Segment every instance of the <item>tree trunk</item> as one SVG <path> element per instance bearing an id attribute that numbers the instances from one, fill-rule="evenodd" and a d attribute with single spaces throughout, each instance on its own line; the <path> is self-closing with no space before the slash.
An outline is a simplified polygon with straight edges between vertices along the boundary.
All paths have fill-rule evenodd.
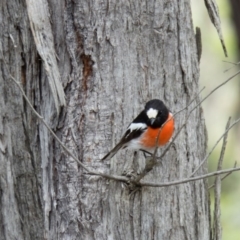
<path id="1" fill-rule="evenodd" d="M 239 58 L 240 46 L 240 17 L 238 11 L 240 7 L 240 2 L 237 0 L 232 0 L 230 1 L 232 14 L 232 19 L 235 26 L 236 35 L 237 41 L 238 50 L 236 56 L 237 54 L 237 58 Z M 235 115 L 238 116 L 240 115 L 240 111 L 237 107 Z M 236 131 L 236 138 L 238 138 L 237 134 L 238 134 L 240 130 L 238 126 L 238 131 Z M 240 99 L 238 96 L 238 100 L 240 103 Z"/>
<path id="2" fill-rule="evenodd" d="M 128 125 L 150 99 L 159 97 L 174 112 L 186 106 L 198 91 L 199 66 L 189 0 L 171 1 L 167 0 L 123 1 L 61 1 L 47 0 L 35 1 L 29 0 L 16 2 L 12 0 L 0 2 L 2 16 L 0 27 L 1 50 L 0 89 L 0 159 L 1 163 L 0 182 L 0 218 L 1 230 L 0 239 L 59 239 L 121 239 L 125 240 L 140 239 L 207 240 L 210 235 L 209 208 L 207 184 L 204 180 L 163 188 L 144 187 L 130 194 L 129 189 L 120 182 L 88 175 L 72 158 L 68 156 L 34 115 L 18 89 L 10 79 L 8 67 L 12 76 L 21 83 L 28 97 L 37 111 L 42 115 L 68 148 L 87 166 L 98 171 L 120 175 L 131 168 L 137 173 L 143 169 L 145 161 L 140 152 L 133 161 L 133 152 L 123 150 L 108 162 L 99 161 L 119 140 Z M 197 109 L 191 116 L 186 127 L 181 133 L 160 165 L 156 166 L 144 179 L 155 182 L 166 182 L 188 177 L 204 158 L 206 147 L 206 136 L 201 109 Z M 186 111 L 176 115 L 176 132 L 186 120 Z M 63 96 L 63 87 L 65 92 L 66 106 Z M 208 171 L 204 167 L 200 173 Z"/>
<path id="3" fill-rule="evenodd" d="M 239 10 L 240 5 L 239 1 L 235 0 L 230 0 L 232 13 L 232 18 L 235 26 L 237 37 L 238 47 L 240 50 L 240 17 L 238 13 L 238 8 Z"/>

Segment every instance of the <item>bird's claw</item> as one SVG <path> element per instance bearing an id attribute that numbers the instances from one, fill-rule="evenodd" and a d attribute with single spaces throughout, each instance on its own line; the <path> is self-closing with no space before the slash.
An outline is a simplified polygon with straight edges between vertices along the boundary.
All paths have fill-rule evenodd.
<path id="1" fill-rule="evenodd" d="M 123 171 L 122 175 L 127 177 L 131 179 L 135 177 L 136 177 L 136 175 L 135 171 L 131 168 L 129 169 L 124 170 L 124 173 Z"/>

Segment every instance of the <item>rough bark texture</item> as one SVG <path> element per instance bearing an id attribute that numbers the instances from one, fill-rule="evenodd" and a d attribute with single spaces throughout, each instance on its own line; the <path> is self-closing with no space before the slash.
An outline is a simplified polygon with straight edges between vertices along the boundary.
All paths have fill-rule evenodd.
<path id="1" fill-rule="evenodd" d="M 35 2 L 39 6 L 30 8 L 24 1 L 3 0 L 0 4 L 0 42 L 1 58 L 0 81 L 0 159 L 0 226 L 1 230 L 0 239 L 50 239 L 121 239 L 125 240 L 138 239 L 207 240 L 210 234 L 208 192 L 204 180 L 166 188 L 155 188 L 145 187 L 132 194 L 121 183 L 87 175 L 74 160 L 67 156 L 49 134 L 44 126 L 38 124 L 37 119 L 33 116 L 18 90 L 9 79 L 8 66 L 13 76 L 21 82 L 29 98 L 35 107 L 45 118 L 65 144 L 86 165 L 100 171 L 120 174 L 131 167 L 137 172 L 144 167 L 144 159 L 140 154 L 134 163 L 132 151 L 121 151 L 109 162 L 99 161 L 120 138 L 127 126 L 150 98 L 161 98 L 173 112 L 183 108 L 198 91 L 199 68 L 194 33 L 191 18 L 190 4 L 188 0 L 100 1 L 70 1 L 49 0 L 47 6 L 45 0 Z M 192 115 L 186 127 L 161 164 L 146 176 L 146 180 L 163 182 L 188 177 L 204 156 L 206 147 L 203 116 L 199 108 Z M 45 44 L 40 44 L 29 24 L 33 24 L 35 13 L 28 17 L 28 11 L 36 11 L 43 6 L 49 13 L 55 51 L 48 45 L 52 62 L 57 59 L 58 69 L 66 97 L 66 107 L 62 107 L 59 116 L 56 109 L 60 108 L 51 88 L 51 70 L 40 50 Z M 176 116 L 176 130 L 184 123 L 186 116 L 184 112 Z M 4 56 L 7 66 L 3 61 Z"/>

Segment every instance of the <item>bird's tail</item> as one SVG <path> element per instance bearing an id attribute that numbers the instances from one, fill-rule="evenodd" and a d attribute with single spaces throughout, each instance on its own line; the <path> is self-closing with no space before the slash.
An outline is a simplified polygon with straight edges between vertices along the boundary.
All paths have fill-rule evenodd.
<path id="1" fill-rule="evenodd" d="M 107 154 L 100 160 L 102 161 L 107 160 L 112 158 L 118 151 L 119 150 L 121 149 L 123 145 L 122 144 L 121 142 L 119 143 Z"/>

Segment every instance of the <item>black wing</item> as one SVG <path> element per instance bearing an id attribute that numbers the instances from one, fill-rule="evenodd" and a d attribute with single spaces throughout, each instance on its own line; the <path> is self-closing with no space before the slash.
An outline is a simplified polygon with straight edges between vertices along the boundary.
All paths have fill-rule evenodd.
<path id="1" fill-rule="evenodd" d="M 122 148 L 123 148 L 127 147 L 127 143 L 134 139 L 138 138 L 146 129 L 147 127 L 146 121 L 148 121 L 148 119 L 144 111 L 142 111 L 133 121 L 129 126 L 127 130 L 117 145 L 105 156 L 101 159 L 104 160 L 109 159 L 113 157 L 117 152 L 119 150 Z"/>
<path id="2" fill-rule="evenodd" d="M 104 156 L 101 160 L 111 159 L 117 152 L 119 150 L 122 148 L 123 148 L 127 147 L 127 143 L 131 141 L 132 139 L 136 139 L 137 138 L 144 132 L 146 128 L 145 129 L 141 128 L 137 129 L 135 129 L 131 131 L 130 129 L 127 130 L 124 135 L 120 141 L 108 154 Z"/>

